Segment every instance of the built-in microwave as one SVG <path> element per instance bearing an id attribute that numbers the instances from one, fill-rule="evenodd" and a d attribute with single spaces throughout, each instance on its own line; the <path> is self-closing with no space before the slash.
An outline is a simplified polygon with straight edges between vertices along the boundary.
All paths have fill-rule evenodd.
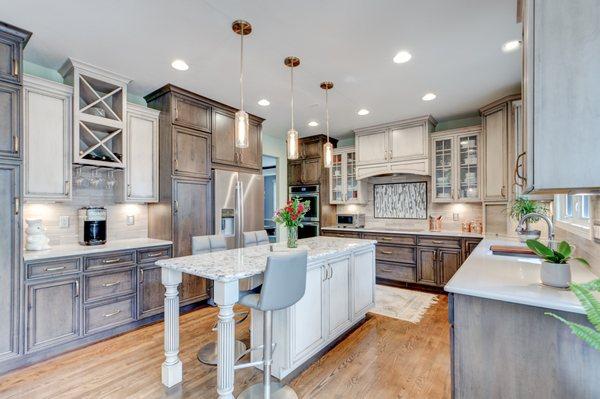
<path id="1" fill-rule="evenodd" d="M 356 228 L 361 228 L 365 226 L 365 214 L 360 214 L 337 214 L 337 227 Z"/>
<path id="2" fill-rule="evenodd" d="M 310 209 L 305 215 L 304 220 L 312 222 L 319 222 L 319 205 L 320 201 L 319 190 L 319 185 L 308 185 L 306 186 L 289 186 L 289 199 L 297 197 L 302 201 L 309 201 Z"/>

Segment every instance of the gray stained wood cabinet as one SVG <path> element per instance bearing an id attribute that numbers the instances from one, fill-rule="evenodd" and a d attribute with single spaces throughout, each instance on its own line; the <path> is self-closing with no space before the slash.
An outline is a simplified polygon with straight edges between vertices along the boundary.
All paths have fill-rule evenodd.
<path id="1" fill-rule="evenodd" d="M 31 32 L 22 29 L 0 21 L 0 80 L 14 84 L 18 84 L 22 83 L 22 58 L 24 48 L 32 34 Z"/>
<path id="2" fill-rule="evenodd" d="M 138 280 L 139 284 L 138 291 L 138 317 L 141 318 L 147 317 L 162 312 L 164 307 L 164 294 L 165 290 L 161 280 L 161 267 L 152 265 L 140 265 Z"/>
<path id="3" fill-rule="evenodd" d="M 21 151 L 20 150 L 21 137 L 20 124 L 21 108 L 20 104 L 21 92 L 22 90 L 20 86 L 13 85 L 0 82 L 0 157 L 9 158 L 20 158 Z"/>
<path id="4" fill-rule="evenodd" d="M 197 100 L 179 95 L 174 95 L 172 103 L 173 110 L 172 115 L 172 123 L 178 125 L 187 127 L 210 133 L 211 131 L 211 109 L 210 105 Z"/>
<path id="5" fill-rule="evenodd" d="M 249 144 L 248 148 L 239 149 L 235 147 L 234 112 L 221 109 L 214 109 L 213 114 L 213 121 L 214 125 L 212 134 L 213 138 L 212 159 L 212 163 L 247 169 L 261 170 L 262 164 L 262 151 L 261 124 L 254 119 L 250 119 Z"/>
<path id="6" fill-rule="evenodd" d="M 207 179 L 211 177 L 211 161 L 209 156 L 211 147 L 211 135 L 190 129 L 174 126 L 173 129 L 173 174 L 176 176 L 202 178 Z"/>

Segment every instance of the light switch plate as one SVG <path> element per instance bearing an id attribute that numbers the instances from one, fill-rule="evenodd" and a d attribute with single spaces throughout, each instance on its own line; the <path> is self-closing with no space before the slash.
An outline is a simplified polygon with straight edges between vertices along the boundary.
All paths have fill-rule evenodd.
<path id="1" fill-rule="evenodd" d="M 453 221 L 459 221 L 459 213 L 453 213 Z"/>
<path id="2" fill-rule="evenodd" d="M 69 226 L 69 216 L 59 216 L 59 228 L 68 228 Z"/>
<path id="3" fill-rule="evenodd" d="M 126 220 L 126 224 L 129 225 L 134 225 L 135 223 L 135 217 L 132 215 L 128 215 Z"/>

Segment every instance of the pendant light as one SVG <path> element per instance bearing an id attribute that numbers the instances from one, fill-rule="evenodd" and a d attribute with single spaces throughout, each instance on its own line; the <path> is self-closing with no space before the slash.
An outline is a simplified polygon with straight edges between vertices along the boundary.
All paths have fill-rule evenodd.
<path id="1" fill-rule="evenodd" d="M 287 138 L 286 142 L 287 146 L 287 157 L 291 160 L 298 159 L 299 155 L 298 140 L 299 136 L 298 132 L 294 128 L 294 77 L 293 72 L 294 68 L 300 65 L 300 60 L 298 57 L 290 56 L 284 59 L 284 65 L 290 68 L 291 74 L 291 129 L 287 133 Z"/>
<path id="2" fill-rule="evenodd" d="M 236 112 L 234 117 L 235 121 L 234 125 L 235 127 L 235 146 L 239 148 L 247 148 L 249 145 L 249 116 L 244 110 L 243 79 L 243 60 L 244 36 L 249 35 L 252 30 L 251 24 L 243 20 L 235 20 L 232 25 L 232 30 L 241 36 L 240 59 L 240 110 Z"/>
<path id="3" fill-rule="evenodd" d="M 324 161 L 324 166 L 327 168 L 331 168 L 333 161 L 333 146 L 329 140 L 329 119 L 328 96 L 328 91 L 334 87 L 332 82 L 327 81 L 321 83 L 320 87 L 325 90 L 326 108 L 326 123 L 327 143 L 325 143 L 323 147 Z"/>

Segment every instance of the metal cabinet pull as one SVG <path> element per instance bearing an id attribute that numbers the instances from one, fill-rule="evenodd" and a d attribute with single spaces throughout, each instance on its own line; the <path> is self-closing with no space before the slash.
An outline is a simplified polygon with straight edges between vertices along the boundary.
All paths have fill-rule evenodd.
<path id="1" fill-rule="evenodd" d="M 174 209 L 175 207 L 174 212 L 177 213 L 178 213 L 178 202 L 176 199 L 174 202 Z"/>
<path id="2" fill-rule="evenodd" d="M 13 75 L 18 76 L 19 74 L 19 60 L 17 58 L 13 58 Z"/>
<path id="3" fill-rule="evenodd" d="M 70 192 L 70 183 L 69 185 L 70 181 L 69 180 L 65 180 L 65 196 L 69 196 Z"/>
<path id="4" fill-rule="evenodd" d="M 330 270 L 330 274 L 329 278 L 331 279 L 333 277 L 334 271 L 331 265 L 329 265 Z"/>
<path id="5" fill-rule="evenodd" d="M 63 270 L 67 267 L 63 266 L 59 266 L 61 267 L 48 267 L 43 270 L 45 271 L 49 271 L 47 272 Z"/>
<path id="6" fill-rule="evenodd" d="M 174 166 L 175 170 L 176 170 L 180 169 L 178 167 L 178 160 L 176 157 L 174 160 Z"/>
<path id="7" fill-rule="evenodd" d="M 175 120 L 179 119 L 178 108 L 179 107 L 175 106 Z"/>
<path id="8" fill-rule="evenodd" d="M 151 258 L 161 256 L 162 254 L 162 252 L 157 252 L 153 253 L 147 254 L 147 257 Z"/>
<path id="9" fill-rule="evenodd" d="M 437 257 L 438 251 L 434 251 L 433 254 L 433 260 L 434 262 L 437 261 L 438 255 Z"/>
<path id="10" fill-rule="evenodd" d="M 506 196 L 505 190 L 506 190 L 505 186 L 503 185 L 501 188 L 501 196 L 505 198 Z"/>
<path id="11" fill-rule="evenodd" d="M 122 282 L 118 281 L 114 281 L 116 282 L 108 283 L 103 283 L 102 286 L 107 288 L 110 287 L 117 285 L 118 285 Z"/>
<path id="12" fill-rule="evenodd" d="M 20 145 L 19 140 L 19 136 L 15 135 L 13 135 L 13 149 L 15 153 L 18 153 L 19 151 Z"/>
<path id="13" fill-rule="evenodd" d="M 20 201 L 19 197 L 15 197 L 14 201 L 15 213 L 17 216 L 20 212 Z"/>
<path id="14" fill-rule="evenodd" d="M 79 280 L 75 280 L 75 297 L 79 297 L 80 295 L 80 289 Z"/>
<path id="15" fill-rule="evenodd" d="M 382 255 L 383 254 L 390 255 L 394 252 L 390 251 L 387 251 L 381 250 Z"/>
<path id="16" fill-rule="evenodd" d="M 380 237 L 381 240 L 386 241 L 391 241 L 394 239 L 390 237 Z"/>
<path id="17" fill-rule="evenodd" d="M 444 244 L 444 241 L 434 240 L 432 240 L 433 245 L 434 244 L 439 244 L 437 245 L 441 244 Z"/>
<path id="18" fill-rule="evenodd" d="M 105 264 L 111 264 L 116 263 L 121 261 L 121 258 L 116 258 L 112 259 L 104 259 L 102 262 Z"/>
<path id="19" fill-rule="evenodd" d="M 144 269 L 140 269 L 140 279 L 139 284 L 143 284 L 144 282 Z"/>
<path id="20" fill-rule="evenodd" d="M 328 272 L 326 266 L 323 266 L 322 271 L 323 276 L 322 277 L 322 281 L 323 281 L 327 280 L 327 276 Z"/>
<path id="21" fill-rule="evenodd" d="M 119 308 L 118 310 L 116 310 L 110 313 L 105 314 L 102 316 L 106 318 L 114 316 L 122 312 L 121 311 Z"/>

